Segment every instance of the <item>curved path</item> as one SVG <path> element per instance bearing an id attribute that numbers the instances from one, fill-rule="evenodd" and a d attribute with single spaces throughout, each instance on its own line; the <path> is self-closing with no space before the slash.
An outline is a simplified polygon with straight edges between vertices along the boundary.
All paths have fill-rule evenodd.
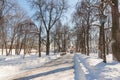
<path id="1" fill-rule="evenodd" d="M 50 62 L 44 65 L 39 68 L 34 69 L 17 75 L 11 79 L 9 80 L 74 80 L 74 76 L 73 61 L 73 54 L 68 54 L 60 58 Z"/>

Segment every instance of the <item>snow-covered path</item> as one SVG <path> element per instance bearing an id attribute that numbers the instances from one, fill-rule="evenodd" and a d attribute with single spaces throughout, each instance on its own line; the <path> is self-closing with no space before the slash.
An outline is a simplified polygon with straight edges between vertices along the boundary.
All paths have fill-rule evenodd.
<path id="1" fill-rule="evenodd" d="M 74 80 L 74 76 L 73 61 L 73 54 L 69 54 L 67 55 L 66 55 L 60 58 L 50 62 L 46 64 L 39 68 L 29 71 L 16 75 L 11 79 L 9 80 L 14 80 L 12 79 L 17 80 Z"/>
<path id="2" fill-rule="evenodd" d="M 95 56 L 97 54 L 90 54 L 90 56 L 88 56 L 78 53 L 79 54 L 75 54 L 75 62 L 78 62 L 74 65 L 77 65 L 77 69 L 75 66 L 75 71 L 77 78 L 76 80 L 120 80 L 120 63 L 118 62 L 114 62 L 116 61 L 108 62 L 112 60 L 108 60 L 112 58 L 111 54 L 110 54 L 106 56 L 107 58 L 107 63 L 104 63 L 102 59 L 100 59 Z M 79 73 L 80 75 L 77 74 Z"/>

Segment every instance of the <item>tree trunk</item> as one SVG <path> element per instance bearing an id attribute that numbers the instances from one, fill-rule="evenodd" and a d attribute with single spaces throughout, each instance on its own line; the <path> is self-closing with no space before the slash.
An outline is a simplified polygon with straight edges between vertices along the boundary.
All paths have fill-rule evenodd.
<path id="1" fill-rule="evenodd" d="M 99 43 L 99 56 L 98 54 L 99 58 L 102 58 L 104 60 L 102 61 L 106 63 L 106 59 L 105 48 L 105 37 L 104 24 L 106 22 L 103 22 L 103 18 L 105 17 L 104 14 L 104 0 L 101 0 L 102 5 L 101 3 L 100 8 L 101 9 L 100 16 L 100 20 L 101 18 L 100 23 L 101 23 L 100 30 Z"/>
<path id="2" fill-rule="evenodd" d="M 26 39 L 27 35 L 25 33 L 24 42 L 24 58 L 26 54 Z"/>
<path id="3" fill-rule="evenodd" d="M 49 40 L 50 36 L 49 37 L 50 33 L 50 30 L 47 30 L 47 37 L 46 50 L 46 55 L 49 55 L 50 47 L 50 38 Z"/>
<path id="4" fill-rule="evenodd" d="M 87 48 L 85 49 L 87 49 L 86 53 L 89 57 L 89 31 L 90 27 L 89 29 L 90 26 L 87 27 L 87 32 L 86 36 L 87 40 L 86 38 L 86 44 Z"/>
<path id="5" fill-rule="evenodd" d="M 83 34 L 84 38 L 83 36 L 83 42 L 82 53 L 85 54 L 86 54 L 86 42 L 85 33 L 85 29 Z"/>
<path id="6" fill-rule="evenodd" d="M 64 34 L 63 46 L 63 52 L 66 52 L 66 34 L 64 32 L 63 36 Z"/>
<path id="7" fill-rule="evenodd" d="M 39 57 L 41 57 L 41 38 L 39 34 Z"/>
<path id="8" fill-rule="evenodd" d="M 5 40 L 4 43 L 6 51 L 6 56 L 10 55 L 9 54 L 7 51 L 7 42 Z"/>
<path id="9" fill-rule="evenodd" d="M 106 60 L 105 47 L 105 38 L 104 27 L 104 23 L 102 23 L 100 27 L 100 31 L 99 42 L 99 56 L 98 54 L 99 58 L 103 59 L 103 63 L 104 61 L 106 64 Z"/>
<path id="10" fill-rule="evenodd" d="M 20 47 L 18 53 L 19 54 L 20 54 L 23 47 L 24 42 L 24 38 L 21 42 Z"/>
<path id="11" fill-rule="evenodd" d="M 21 54 L 19 53 L 20 45 L 20 36 L 18 36 L 17 39 L 16 43 L 15 54 L 17 55 Z"/>
<path id="12" fill-rule="evenodd" d="M 12 49 L 14 41 L 14 37 L 10 40 L 12 40 L 11 43 L 9 50 L 9 54 L 12 53 Z"/>
<path id="13" fill-rule="evenodd" d="M 104 23 L 102 23 L 102 52 L 103 62 L 107 63 L 106 62 L 106 58 L 105 49 L 105 34 L 104 27 Z"/>
<path id="14" fill-rule="evenodd" d="M 112 37 L 113 41 L 112 48 L 113 55 L 113 59 L 117 61 L 120 61 L 120 37 L 119 39 L 120 34 L 119 27 L 119 13 L 118 4 L 118 0 L 112 0 L 112 3 L 115 5 L 112 5 Z"/>
<path id="15" fill-rule="evenodd" d="M 102 41 L 102 26 L 100 26 L 99 37 L 99 52 L 98 57 L 102 59 L 103 59 L 102 52 L 103 52 L 102 49 L 102 44 L 103 46 Z"/>
<path id="16" fill-rule="evenodd" d="M 39 32 L 39 57 L 41 57 L 41 27 L 40 25 Z"/>

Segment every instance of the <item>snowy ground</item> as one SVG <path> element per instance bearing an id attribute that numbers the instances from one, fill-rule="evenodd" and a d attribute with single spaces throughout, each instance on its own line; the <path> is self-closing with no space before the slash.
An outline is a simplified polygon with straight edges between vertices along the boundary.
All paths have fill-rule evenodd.
<path id="1" fill-rule="evenodd" d="M 11 78 L 10 80 L 14 79 L 23 80 L 59 80 L 120 80 L 120 63 L 116 62 L 112 60 L 112 55 L 107 55 L 107 62 L 106 64 L 102 62 L 102 59 L 98 59 L 97 56 L 98 55 L 94 53 L 90 54 L 90 56 L 89 57 L 79 53 L 76 53 L 74 60 L 75 67 L 74 65 L 75 70 L 74 72 L 73 65 L 73 56 L 72 54 L 68 54 L 62 57 L 61 58 L 59 54 L 53 55 L 53 53 L 52 52 L 50 56 L 45 56 L 45 53 L 42 53 L 42 57 L 40 58 L 39 59 L 38 54 L 34 53 L 35 54 L 28 55 L 27 54 L 23 60 L 23 55 L 19 56 L 14 55 L 10 56 L 0 56 L 0 80 L 7 80 L 10 78 Z M 48 64 L 45 64 L 46 63 Z"/>
<path id="2" fill-rule="evenodd" d="M 78 80 L 82 80 L 120 80 L 120 63 L 119 63 L 112 61 L 112 56 L 110 55 L 107 56 L 107 62 L 106 64 L 102 62 L 102 60 L 97 58 L 96 55 L 97 54 L 92 54 L 92 56 L 88 57 L 79 53 L 80 54 L 76 54 L 76 58 L 80 59 L 78 60 L 80 61 L 76 64 L 79 65 L 80 68 L 78 72 L 84 76 L 77 75 L 77 77 L 81 78 L 79 77 L 83 78 Z M 82 77 L 86 76 L 85 77 L 85 78 Z M 83 73 L 84 71 L 84 75 Z M 75 79 L 77 80 L 79 79 Z"/>
<path id="3" fill-rule="evenodd" d="M 74 80 L 74 76 L 73 61 L 73 54 L 68 54 L 64 56 L 54 60 L 38 68 L 24 72 L 20 74 L 16 75 L 12 78 L 9 80 L 15 80 L 13 79 L 18 80 Z"/>
<path id="4" fill-rule="evenodd" d="M 37 68 L 48 62 L 52 61 L 51 60 L 59 58 L 61 56 L 59 54 L 53 55 L 53 54 L 52 52 L 50 56 L 45 56 L 45 53 L 42 53 L 42 57 L 40 58 L 39 59 L 38 54 L 36 54 L 26 55 L 24 59 L 23 60 L 23 55 L 19 56 L 14 55 L 10 56 L 2 56 L 1 54 L 0 59 L 0 80 L 7 80 L 7 78 L 13 75 L 18 74 L 22 72 L 29 71 L 29 70 Z"/>

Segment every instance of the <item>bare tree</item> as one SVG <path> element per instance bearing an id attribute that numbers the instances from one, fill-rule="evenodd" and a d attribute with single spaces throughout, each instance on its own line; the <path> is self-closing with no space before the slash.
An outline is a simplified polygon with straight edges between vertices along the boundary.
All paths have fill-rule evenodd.
<path id="1" fill-rule="evenodd" d="M 53 39 L 54 43 L 54 52 L 60 52 L 61 50 L 61 46 L 62 48 L 61 43 L 61 37 L 62 39 L 61 33 L 62 29 L 61 31 L 62 25 L 62 24 L 60 20 L 58 21 L 56 22 L 58 23 L 56 23 L 54 28 L 52 32 L 51 31 L 51 35 L 54 40 Z"/>
<path id="2" fill-rule="evenodd" d="M 23 36 L 20 38 L 22 38 L 21 43 L 21 45 L 19 49 L 20 49 L 19 53 L 21 50 L 22 49 L 24 49 L 24 56 L 28 53 L 30 53 L 33 47 L 31 46 L 33 46 L 35 39 L 34 37 L 38 34 L 36 34 L 37 30 L 37 26 L 29 19 L 27 20 L 26 20 L 22 22 L 17 26 L 19 26 L 18 33 L 18 37 L 20 40 L 19 36 Z M 33 44 L 31 44 L 31 40 L 33 43 Z"/>
<path id="3" fill-rule="evenodd" d="M 17 30 L 19 26 L 18 25 L 20 22 L 27 18 L 27 16 L 26 16 L 24 11 L 21 9 L 20 12 L 16 10 L 19 8 L 19 9 L 21 8 L 16 6 L 15 9 L 16 14 L 15 15 L 11 15 L 9 14 L 5 17 L 7 17 L 8 25 L 6 26 L 8 26 L 10 30 L 9 37 L 9 50 L 8 54 L 12 53 L 12 50 L 15 45 L 14 46 L 14 42 L 17 36 L 17 31 L 19 30 Z"/>
<path id="4" fill-rule="evenodd" d="M 66 8 L 66 6 L 65 8 L 66 4 L 65 0 L 31 0 L 31 2 L 35 8 L 37 10 L 35 15 L 36 15 L 38 19 L 42 20 L 42 22 L 46 31 L 47 37 L 46 41 L 47 39 L 46 48 L 46 55 L 49 55 L 50 45 L 50 31 L 51 29 L 58 20 L 59 20 L 63 13 Z"/>
<path id="5" fill-rule="evenodd" d="M 93 5 L 95 5 L 91 3 L 94 1 L 90 0 L 83 0 L 77 3 L 76 12 L 79 17 L 80 15 L 82 25 L 83 29 L 82 27 L 84 33 L 83 36 L 84 36 L 83 39 L 85 40 L 82 40 L 86 42 L 84 42 L 85 48 L 85 54 L 89 55 L 90 45 L 89 46 L 90 42 L 89 43 L 90 39 L 90 31 L 92 23 L 93 21 L 94 23 L 94 14 L 93 9 L 94 11 Z"/>
<path id="6" fill-rule="evenodd" d="M 3 53 L 4 45 L 6 49 L 6 55 L 8 55 L 7 48 L 7 34 L 6 27 L 5 27 L 7 23 L 6 16 L 14 7 L 14 2 L 13 4 L 12 0 L 1 0 L 0 3 L 0 26 L 1 24 L 0 29 L 1 34 L 2 48 L 2 55 Z"/>

